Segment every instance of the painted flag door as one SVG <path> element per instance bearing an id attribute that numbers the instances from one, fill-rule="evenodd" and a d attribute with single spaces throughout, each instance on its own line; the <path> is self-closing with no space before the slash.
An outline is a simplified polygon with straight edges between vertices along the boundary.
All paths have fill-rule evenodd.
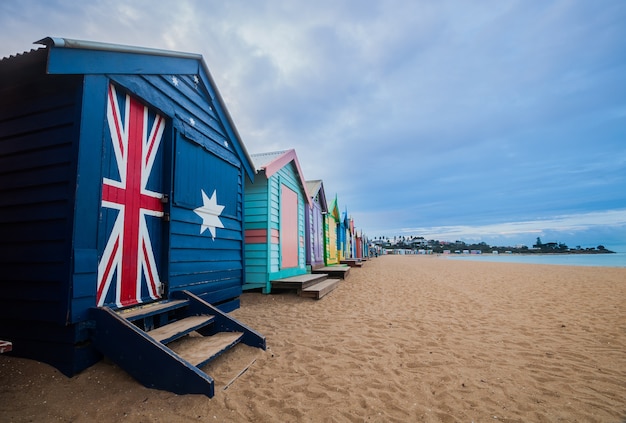
<path id="1" fill-rule="evenodd" d="M 161 296 L 161 265 L 164 246 L 164 182 L 163 137 L 166 119 L 137 99 L 110 84 L 107 95 L 107 122 L 104 141 L 103 161 L 102 199 L 98 237 L 99 257 L 97 291 L 97 304 L 119 308 L 156 300 Z"/>

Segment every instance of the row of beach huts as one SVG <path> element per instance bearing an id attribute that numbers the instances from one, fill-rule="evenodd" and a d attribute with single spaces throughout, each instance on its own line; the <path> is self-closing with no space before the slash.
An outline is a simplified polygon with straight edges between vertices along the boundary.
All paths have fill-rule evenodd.
<path id="1" fill-rule="evenodd" d="M 14 355 L 48 362 L 70 377 L 107 356 L 146 386 L 181 393 L 214 394 L 214 381 L 200 368 L 239 343 L 266 349 L 265 337 L 227 313 L 239 307 L 239 296 L 248 289 L 269 293 L 299 279 L 299 293 L 327 279 L 324 270 L 345 276 L 350 265 L 357 265 L 368 256 L 367 241 L 335 197 L 328 203 L 322 180 L 305 180 L 295 150 L 249 155 L 201 55 L 57 38 L 46 38 L 37 42 L 44 47 L 0 60 L 0 338 Z M 203 341 L 177 351 L 174 342 L 192 333 Z"/>

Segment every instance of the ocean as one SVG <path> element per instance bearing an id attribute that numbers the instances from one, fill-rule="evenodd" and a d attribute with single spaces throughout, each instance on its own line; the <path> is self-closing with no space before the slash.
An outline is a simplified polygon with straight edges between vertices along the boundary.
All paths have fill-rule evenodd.
<path id="1" fill-rule="evenodd" d="M 560 265 L 581 266 L 621 267 L 626 267 L 626 253 L 622 252 L 612 254 L 534 254 L 530 255 L 514 254 L 499 254 L 461 255 L 457 254 L 441 255 L 447 259 L 460 260 L 498 262 L 519 263 Z"/>

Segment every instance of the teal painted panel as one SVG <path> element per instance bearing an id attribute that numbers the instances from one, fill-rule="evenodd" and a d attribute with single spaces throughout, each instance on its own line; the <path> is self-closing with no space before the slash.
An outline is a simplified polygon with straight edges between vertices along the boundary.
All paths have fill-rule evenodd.
<path id="1" fill-rule="evenodd" d="M 267 206 L 267 201 L 259 200 L 254 200 L 246 199 L 246 211 L 245 209 L 246 216 L 250 215 L 259 214 L 266 214 Z"/>
<path id="2" fill-rule="evenodd" d="M 264 274 L 260 273 L 256 273 L 250 275 L 246 274 L 246 283 L 249 284 L 261 284 L 265 285 L 267 280 L 267 276 Z"/>
<path id="3" fill-rule="evenodd" d="M 246 229 L 264 229 L 267 227 L 266 222 L 265 220 L 258 220 L 260 221 L 256 221 L 246 222 Z"/>
<path id="4" fill-rule="evenodd" d="M 265 191 L 257 193 L 258 192 L 251 192 L 247 185 L 245 191 L 245 200 L 246 204 L 250 204 L 253 202 L 267 203 L 267 192 Z"/>
<path id="5" fill-rule="evenodd" d="M 267 218 L 266 213 L 262 213 L 264 214 L 246 215 L 245 220 L 246 225 L 245 228 L 247 229 L 251 229 L 253 228 L 247 225 L 249 224 L 263 222 L 267 222 Z M 263 226 L 259 228 L 257 224 L 257 229 L 265 228 L 266 226 L 267 225 L 263 225 Z"/>
<path id="6" fill-rule="evenodd" d="M 261 257 L 263 258 L 250 259 L 246 259 L 246 270 L 251 272 L 255 271 L 259 271 L 258 267 L 262 267 L 265 268 L 265 265 L 267 261 L 266 257 Z"/>

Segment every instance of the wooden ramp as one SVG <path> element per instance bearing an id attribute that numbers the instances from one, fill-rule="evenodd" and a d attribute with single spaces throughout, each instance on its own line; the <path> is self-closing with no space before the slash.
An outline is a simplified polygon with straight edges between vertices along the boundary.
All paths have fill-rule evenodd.
<path id="1" fill-rule="evenodd" d="M 328 279 L 328 274 L 322 273 L 310 273 L 271 281 L 272 289 L 282 289 L 295 290 L 299 296 L 305 297 L 319 299 L 329 293 L 337 287 L 340 280 L 336 279 Z"/>
<path id="2" fill-rule="evenodd" d="M 96 325 L 91 338 L 97 349 L 132 376 L 147 387 L 165 390 L 179 394 L 202 394 L 212 397 L 214 393 L 214 380 L 200 368 L 240 343 L 264 349 L 266 348 L 266 342 L 264 337 L 192 293 L 185 291 L 174 293 L 171 299 L 122 310 L 114 310 L 108 307 L 100 307 L 90 310 Z"/>
<path id="3" fill-rule="evenodd" d="M 335 265 L 329 266 L 319 268 L 312 270 L 312 274 L 326 274 L 330 277 L 342 279 L 346 279 L 348 276 L 351 268 L 346 265 Z"/>

